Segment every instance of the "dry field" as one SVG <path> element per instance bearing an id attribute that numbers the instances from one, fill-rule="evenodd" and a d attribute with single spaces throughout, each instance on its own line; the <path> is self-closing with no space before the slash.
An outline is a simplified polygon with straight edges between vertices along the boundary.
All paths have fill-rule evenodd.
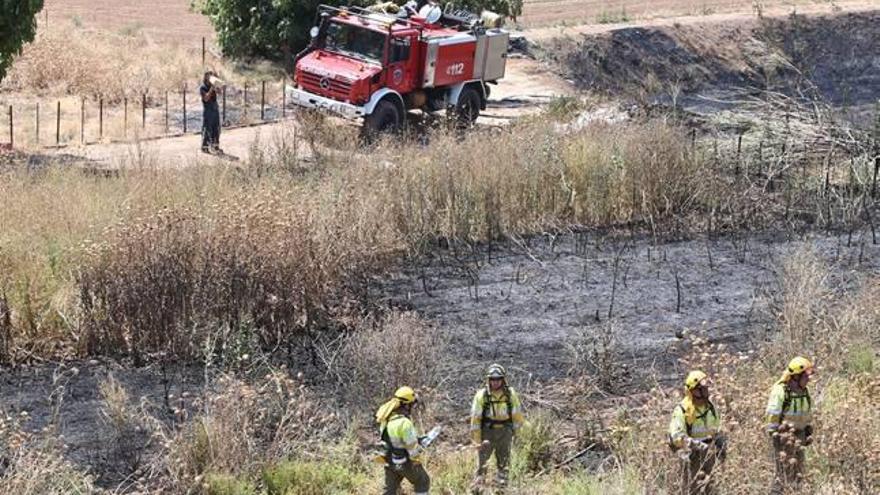
<path id="1" fill-rule="evenodd" d="M 678 465 L 663 441 L 669 412 L 679 399 L 681 377 L 690 367 L 707 369 L 730 442 L 730 455 L 713 476 L 721 493 L 766 494 L 773 470 L 761 421 L 767 391 L 791 354 L 808 354 L 819 364 L 813 388 L 817 441 L 808 449 L 805 493 L 863 495 L 880 485 L 880 375 L 880 237 L 877 232 L 877 132 L 854 130 L 820 99 L 774 107 L 768 95 L 747 127 L 680 114 L 675 105 L 609 107 L 583 95 L 552 98 L 571 87 L 534 60 L 514 60 L 510 86 L 501 86 L 489 113 L 517 112 L 519 101 L 539 100 L 544 111 L 500 125 L 483 123 L 466 137 L 439 127 L 420 139 L 383 141 L 368 149 L 356 145 L 355 129 L 303 114 L 294 121 L 230 136 L 240 161 L 193 160 L 196 137 L 88 148 L 101 170 L 75 168 L 69 152 L 2 155 L 0 179 L 0 492 L 38 494 L 336 495 L 379 492 L 382 469 L 368 460 L 376 439 L 371 414 L 401 382 L 417 387 L 422 398 L 416 419 L 421 429 L 443 424 L 444 433 L 426 460 L 434 494 L 468 494 L 475 461 L 463 416 L 486 363 L 505 363 L 525 401 L 528 423 L 515 442 L 509 495 L 677 494 Z M 71 31 L 85 54 L 93 35 L 145 40 L 159 17 L 140 5 L 126 12 L 145 23 L 139 36 L 115 33 L 113 10 L 95 9 L 96 20 L 59 28 L 54 43 Z M 172 84 L 193 78 L 183 48 L 170 54 L 175 70 L 151 74 Z M 151 41 L 147 51 L 124 44 L 128 60 L 162 53 L 167 41 Z M 17 81 L 37 80 L 51 68 L 35 56 Z M 101 61 L 101 77 L 114 74 L 114 65 Z M 91 33 L 87 22 L 111 23 Z M 167 39 L 190 43 L 176 30 Z"/>
<path id="2" fill-rule="evenodd" d="M 50 28 L 59 25 L 75 23 L 80 24 L 83 28 L 113 32 L 128 30 L 141 31 L 152 39 L 163 42 L 190 46 L 195 49 L 200 47 L 202 36 L 212 40 L 214 33 L 209 21 L 203 15 L 190 11 L 190 0 L 157 0 L 146 2 L 134 2 L 122 0 L 46 0 L 44 10 L 39 19 L 41 26 L 46 27 L 46 19 Z"/>
<path id="3" fill-rule="evenodd" d="M 618 0 L 606 1 L 584 0 L 525 0 L 523 14 L 519 20 L 524 27 L 630 22 L 669 17 L 692 16 L 727 13 L 753 14 L 757 4 L 766 12 L 774 14 L 785 13 L 795 8 L 799 10 L 821 8 L 848 8 L 869 5 L 873 2 L 861 0 L 769 0 L 758 2 L 747 0 Z M 75 17 L 87 28 L 111 31 L 127 29 L 141 29 L 153 39 L 197 46 L 203 36 L 211 38 L 213 33 L 210 23 L 202 16 L 190 11 L 190 0 L 159 0 L 147 3 L 129 2 L 120 0 L 46 0 L 50 24 L 71 22 Z"/>

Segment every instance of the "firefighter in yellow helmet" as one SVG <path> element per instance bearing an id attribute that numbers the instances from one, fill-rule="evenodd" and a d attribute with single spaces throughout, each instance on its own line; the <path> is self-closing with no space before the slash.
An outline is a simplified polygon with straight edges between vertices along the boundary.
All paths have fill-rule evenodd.
<path id="1" fill-rule="evenodd" d="M 396 495 L 403 480 L 408 480 L 414 487 L 415 495 L 423 495 L 428 493 L 430 486 L 430 478 L 422 465 L 420 456 L 422 449 L 420 439 L 410 418 L 413 406 L 417 403 L 415 391 L 407 386 L 402 386 L 395 392 L 394 397 L 380 407 L 376 414 L 376 420 L 379 425 L 380 434 L 385 450 L 385 482 L 384 495 Z"/>
<path id="2" fill-rule="evenodd" d="M 670 447 L 679 454 L 682 460 L 682 472 L 681 493 L 689 495 L 694 494 L 708 494 L 712 492 L 711 473 L 717 460 L 726 457 L 726 441 L 720 433 L 721 421 L 719 413 L 710 400 L 708 376 L 703 371 L 695 370 L 689 373 L 685 380 L 685 396 L 681 402 L 673 411 L 669 427 L 669 437 Z"/>
<path id="3" fill-rule="evenodd" d="M 478 450 L 478 466 L 474 482 L 476 487 L 482 483 L 488 461 L 494 452 L 497 467 L 496 482 L 498 486 L 504 486 L 507 482 L 511 445 L 515 432 L 520 429 L 524 421 L 521 401 L 515 390 L 507 384 L 505 368 L 498 364 L 492 364 L 488 369 L 486 375 L 486 385 L 477 391 L 472 402 L 470 418 L 470 427 L 473 444 Z"/>
<path id="4" fill-rule="evenodd" d="M 775 473 L 771 493 L 782 494 L 785 489 L 797 487 L 803 479 L 805 456 L 804 448 L 812 443 L 812 403 L 807 386 L 813 371 L 813 364 L 806 358 L 798 356 L 791 360 L 782 376 L 772 387 L 766 410 L 766 428 L 771 437 L 775 462 Z"/>

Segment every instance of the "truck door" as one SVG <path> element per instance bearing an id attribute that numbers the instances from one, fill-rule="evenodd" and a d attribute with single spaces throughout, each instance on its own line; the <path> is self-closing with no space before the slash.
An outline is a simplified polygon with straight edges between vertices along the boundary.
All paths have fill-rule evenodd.
<path id="1" fill-rule="evenodd" d="M 415 42 L 415 36 L 411 34 L 399 34 L 390 37 L 389 44 L 386 84 L 387 87 L 395 90 L 402 94 L 408 93 L 414 89 L 415 83 L 416 71 L 414 65 L 416 63 Z"/>

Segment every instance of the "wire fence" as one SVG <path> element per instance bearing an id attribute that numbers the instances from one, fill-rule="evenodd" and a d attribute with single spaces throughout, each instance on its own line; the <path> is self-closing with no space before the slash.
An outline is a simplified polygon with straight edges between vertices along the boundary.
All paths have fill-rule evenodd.
<path id="1" fill-rule="evenodd" d="M 201 132 L 203 110 L 198 84 L 184 86 L 175 91 L 147 91 L 111 101 L 102 98 L 72 97 L 15 104 L 5 104 L 7 127 L 6 139 L 0 141 L 6 147 L 62 147 L 72 145 L 87 145 L 176 136 Z M 274 121 L 287 117 L 290 111 L 284 89 L 286 81 L 269 81 L 264 80 L 245 84 L 241 87 L 225 86 L 218 95 L 222 126 L 231 128 Z"/>

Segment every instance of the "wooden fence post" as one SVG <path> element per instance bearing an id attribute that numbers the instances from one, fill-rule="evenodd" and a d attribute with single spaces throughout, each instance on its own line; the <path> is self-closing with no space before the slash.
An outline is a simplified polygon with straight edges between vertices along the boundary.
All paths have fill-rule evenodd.
<path id="1" fill-rule="evenodd" d="M 222 119 L 221 124 L 225 126 L 228 122 L 227 123 L 226 110 L 226 86 L 221 87 L 222 97 Z"/>
<path id="2" fill-rule="evenodd" d="M 202 64 L 204 68 L 206 61 L 206 38 L 202 36 L 202 47 L 201 45 L 202 51 L 201 50 L 202 59 Z"/>
<path id="3" fill-rule="evenodd" d="M 57 103 L 56 114 L 56 145 L 60 145 L 60 122 L 61 110 L 61 106 L 60 99 Z"/>
<path id="4" fill-rule="evenodd" d="M 168 92 L 166 89 L 165 96 L 165 101 L 164 118 L 165 130 L 165 134 L 168 134 L 169 130 L 169 101 Z"/>
<path id="5" fill-rule="evenodd" d="M 185 134 L 187 131 L 186 98 L 186 84 L 184 84 L 182 91 L 182 97 L 183 119 L 183 133 Z"/>
<path id="6" fill-rule="evenodd" d="M 248 85 L 246 82 L 244 86 L 243 103 L 243 119 L 246 120 L 247 118 L 247 108 L 248 110 L 247 103 Z"/>
<path id="7" fill-rule="evenodd" d="M 142 129 L 146 130 L 145 129 L 146 123 L 146 97 L 145 93 L 142 93 Z"/>
<path id="8" fill-rule="evenodd" d="M 736 175 L 740 175 L 741 163 L 741 155 L 742 143 L 743 135 L 740 133 L 738 137 L 737 145 L 736 162 L 736 172 L 735 170 Z"/>
<path id="9" fill-rule="evenodd" d="M 261 84 L 261 121 L 265 120 L 265 96 L 266 82 L 264 79 Z"/>
<path id="10" fill-rule="evenodd" d="M 103 96 L 99 97 L 99 140 L 103 139 Z"/>
<path id="11" fill-rule="evenodd" d="M 128 114 L 128 110 L 127 97 L 128 96 L 124 97 L 124 137 L 127 137 L 127 130 Z"/>

